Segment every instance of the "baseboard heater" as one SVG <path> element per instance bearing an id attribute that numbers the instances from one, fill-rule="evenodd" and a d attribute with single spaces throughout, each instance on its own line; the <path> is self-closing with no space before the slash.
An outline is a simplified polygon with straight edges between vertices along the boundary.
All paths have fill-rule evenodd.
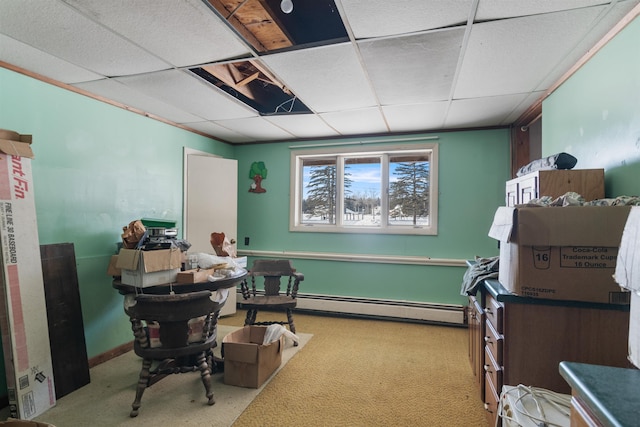
<path id="1" fill-rule="evenodd" d="M 367 298 L 360 298 L 307 294 L 299 294 L 296 310 L 304 311 L 330 313 L 375 318 L 386 318 L 400 320 L 421 321 L 426 322 L 459 325 L 465 325 L 464 307 L 460 305 L 441 304 Z M 241 294 L 237 297 L 238 306 L 242 308 L 242 298 Z"/>

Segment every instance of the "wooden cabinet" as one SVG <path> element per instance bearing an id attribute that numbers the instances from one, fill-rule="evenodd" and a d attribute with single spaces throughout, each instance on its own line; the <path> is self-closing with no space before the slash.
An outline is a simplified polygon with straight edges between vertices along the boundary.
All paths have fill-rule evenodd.
<path id="1" fill-rule="evenodd" d="M 638 426 L 638 407 L 640 407 L 640 370 L 632 367 L 627 369 L 607 366 L 567 362 L 561 362 L 559 372 L 571 387 L 572 391 L 570 421 L 570 427 L 632 426 Z"/>
<path id="2" fill-rule="evenodd" d="M 469 304 L 467 308 L 467 315 L 469 330 L 469 360 L 471 365 L 472 371 L 479 389 L 483 393 L 484 371 L 483 365 L 484 363 L 484 330 L 485 320 L 484 311 L 480 303 L 475 296 L 469 296 Z M 481 395 L 482 399 L 484 399 L 484 395 Z"/>
<path id="3" fill-rule="evenodd" d="M 568 395 L 570 388 L 558 372 L 561 360 L 621 367 L 628 367 L 627 350 L 629 315 L 629 306 L 599 304 L 520 297 L 510 293 L 495 280 L 485 280 L 474 302 L 479 304 L 485 318 L 484 327 L 470 323 L 469 336 L 470 344 L 482 340 L 482 371 L 474 374 L 481 385 L 481 392 L 490 425 L 496 425 L 498 402 L 503 385 L 516 386 L 520 384 L 544 388 Z M 481 318 L 482 314 L 476 314 L 476 319 Z"/>
<path id="4" fill-rule="evenodd" d="M 506 206 L 513 206 L 526 203 L 533 199 L 545 196 L 556 198 L 570 191 L 580 194 L 587 201 L 604 198 L 604 169 L 583 169 L 581 170 L 556 170 L 538 171 L 507 181 L 505 186 L 506 194 L 505 202 Z"/>
<path id="5" fill-rule="evenodd" d="M 570 427 L 599 427 L 603 426 L 603 425 L 588 407 L 587 407 L 582 400 L 573 396 L 571 400 L 570 421 Z"/>

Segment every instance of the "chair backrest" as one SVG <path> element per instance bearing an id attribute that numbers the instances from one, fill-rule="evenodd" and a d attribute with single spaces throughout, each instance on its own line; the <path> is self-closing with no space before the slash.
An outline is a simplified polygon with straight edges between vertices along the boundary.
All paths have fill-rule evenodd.
<path id="1" fill-rule="evenodd" d="M 263 277 L 263 288 L 265 296 L 275 296 L 280 295 L 281 277 L 287 277 L 287 284 L 286 295 L 295 298 L 297 297 L 298 287 L 300 281 L 304 280 L 304 276 L 296 271 L 293 267 L 290 260 L 270 260 L 260 259 L 254 261 L 251 269 L 249 270 L 248 275 L 243 284 L 243 295 L 245 299 L 249 298 L 250 294 L 255 297 L 260 281 L 257 277 Z M 251 290 L 248 289 L 247 283 L 247 279 L 251 281 Z"/>
<path id="2" fill-rule="evenodd" d="M 210 290 L 190 293 L 169 295 L 156 295 L 142 294 L 135 297 L 135 304 L 126 308 L 126 312 L 130 316 L 138 349 L 158 350 L 158 348 L 167 349 L 173 349 L 190 346 L 190 344 L 208 342 L 215 339 L 215 328 L 221 304 L 212 300 Z M 198 325 L 195 339 L 193 333 L 194 325 Z"/>
<path id="3" fill-rule="evenodd" d="M 132 313 L 140 320 L 165 321 L 176 321 L 187 320 L 212 313 L 219 304 L 211 299 L 211 291 L 189 292 L 191 293 L 161 295 L 143 294 L 137 295 L 135 299 L 136 303 L 127 309 Z"/>

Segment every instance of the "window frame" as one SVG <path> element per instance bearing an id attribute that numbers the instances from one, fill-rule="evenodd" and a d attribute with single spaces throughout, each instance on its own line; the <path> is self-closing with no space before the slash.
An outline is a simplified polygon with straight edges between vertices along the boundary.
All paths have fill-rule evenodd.
<path id="1" fill-rule="evenodd" d="M 438 143 L 419 143 L 398 145 L 389 144 L 370 146 L 359 145 L 355 146 L 327 146 L 320 148 L 307 148 L 291 147 L 290 160 L 290 197 L 289 232 L 311 232 L 415 235 L 438 235 Z M 428 154 L 429 160 L 429 225 L 389 225 L 389 158 L 412 153 Z M 344 215 L 344 159 L 355 157 L 381 157 L 380 208 L 384 215 L 379 225 L 373 226 L 353 225 L 343 224 L 342 219 Z M 336 181 L 340 184 L 336 190 L 336 217 L 335 224 L 311 224 L 302 222 L 302 207 L 304 186 L 303 161 L 315 157 L 336 158 Z"/>

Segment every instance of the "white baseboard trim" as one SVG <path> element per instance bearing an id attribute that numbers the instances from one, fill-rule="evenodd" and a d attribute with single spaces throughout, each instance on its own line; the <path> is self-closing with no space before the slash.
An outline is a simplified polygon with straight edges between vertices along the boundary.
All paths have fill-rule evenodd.
<path id="1" fill-rule="evenodd" d="M 296 310 L 303 310 L 378 318 L 387 318 L 401 320 L 421 321 L 448 324 L 465 325 L 464 306 L 458 305 L 427 303 L 393 300 L 387 300 L 367 298 L 357 298 L 334 296 L 307 294 L 299 295 Z M 238 306 L 242 306 L 242 295 L 237 295 Z"/>

